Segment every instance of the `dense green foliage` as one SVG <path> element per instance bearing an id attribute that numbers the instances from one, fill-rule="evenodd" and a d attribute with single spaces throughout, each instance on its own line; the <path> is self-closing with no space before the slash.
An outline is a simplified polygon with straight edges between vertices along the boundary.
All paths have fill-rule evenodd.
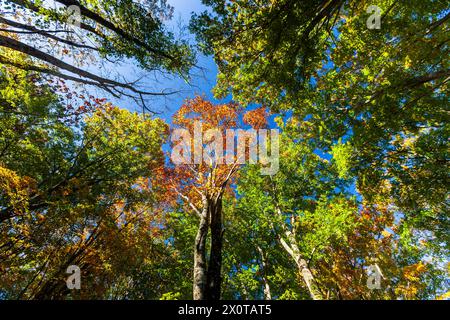
<path id="1" fill-rule="evenodd" d="M 55 9 L 43 1 L 0 1 L 5 17 L 0 16 L 0 299 L 363 299 L 426 299 L 449 298 L 448 137 L 449 24 L 450 9 L 445 1 L 343 0 L 308 1 L 272 0 L 204 0 L 210 11 L 193 15 L 190 25 L 204 53 L 212 55 L 218 67 L 217 83 L 213 91 L 219 99 L 231 95 L 233 102 L 216 105 L 202 97 L 186 100 L 169 121 L 128 111 L 135 106 L 120 108 L 79 88 L 78 84 L 93 85 L 118 98 L 127 97 L 145 105 L 143 96 L 153 94 L 135 82 L 98 76 L 90 71 L 119 62 L 130 62 L 149 73 L 156 71 L 187 77 L 195 61 L 192 47 L 165 30 L 164 20 L 173 13 L 165 0 L 56 1 Z M 262 164 L 239 164 L 232 154 L 233 164 L 212 162 L 173 164 L 170 153 L 177 141 L 170 139 L 176 130 L 195 131 L 195 121 L 201 122 L 204 129 L 217 129 L 220 134 L 236 128 L 279 129 L 279 170 L 273 175 L 261 175 Z M 77 32 L 67 30 L 67 9 L 71 4 L 80 7 L 82 17 Z M 81 290 L 67 288 L 67 268 L 73 264 L 81 268 Z M 371 4 L 380 8 L 380 28 L 368 28 L 377 13 L 366 11 Z M 379 275 L 379 288 L 370 287 L 374 272 Z M 189 147 L 198 144 L 194 133 L 185 141 Z"/>

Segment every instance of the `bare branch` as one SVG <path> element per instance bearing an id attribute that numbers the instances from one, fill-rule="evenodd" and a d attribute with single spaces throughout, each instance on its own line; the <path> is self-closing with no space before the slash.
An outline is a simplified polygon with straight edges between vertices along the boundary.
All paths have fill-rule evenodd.
<path id="1" fill-rule="evenodd" d="M 99 50 L 95 47 L 91 46 L 77 43 L 72 41 L 61 38 L 51 34 L 49 32 L 35 28 L 35 27 L 24 24 L 0 17 L 0 23 L 3 23 L 15 28 L 23 29 L 29 31 L 26 33 L 33 33 L 41 35 L 59 42 L 67 44 L 71 46 L 84 49 L 88 49 L 96 51 L 98 51 Z M 7 29 L 6 32 L 19 32 L 21 31 L 16 31 Z M 55 32 L 62 32 L 60 31 L 52 31 Z"/>

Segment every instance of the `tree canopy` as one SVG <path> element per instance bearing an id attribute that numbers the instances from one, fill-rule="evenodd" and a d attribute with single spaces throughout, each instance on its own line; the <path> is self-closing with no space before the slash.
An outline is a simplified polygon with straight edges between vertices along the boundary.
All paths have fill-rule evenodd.
<path id="1" fill-rule="evenodd" d="M 25 70 L 37 71 L 64 79 L 103 89 L 106 93 L 118 98 L 130 97 L 145 109 L 147 98 L 152 96 L 167 95 L 176 90 L 165 90 L 157 92 L 142 88 L 141 77 L 128 79 L 115 70 L 114 65 L 125 59 L 130 59 L 148 73 L 156 72 L 174 74 L 187 78 L 190 69 L 195 63 L 194 53 L 187 41 L 176 39 L 172 32 L 167 31 L 163 21 L 172 17 L 173 8 L 164 1 L 147 0 L 143 1 L 122 0 L 118 1 L 51 1 L 53 2 L 21 0 L 15 1 L 8 0 L 1 2 L 5 9 L 5 17 L 0 17 L 0 25 L 5 26 L 0 31 L 0 46 L 23 53 L 32 58 L 25 63 L 13 60 L 6 56 L 0 56 L 0 61 Z M 107 69 L 109 74 L 101 75 L 86 68 L 86 59 L 100 60 L 99 66 Z M 35 47 L 34 43 L 39 43 L 39 47 Z"/>
<path id="2" fill-rule="evenodd" d="M 40 1 L 12 0 L 0 2 L 0 299 L 153 299 L 236 300 L 449 299 L 448 139 L 449 9 L 445 1 L 346 0 L 300 1 L 278 0 L 202 0 L 208 11 L 193 13 L 189 27 L 198 40 L 195 45 L 172 34 L 165 23 L 175 11 L 165 0 Z M 148 97 L 172 93 L 166 90 L 156 92 L 145 78 L 152 74 L 157 82 L 175 74 L 187 80 L 196 62 L 196 50 L 210 56 L 218 66 L 217 82 L 212 91 L 220 102 L 195 93 L 159 116 L 146 111 L 162 110 L 158 105 L 148 106 Z M 79 288 L 70 284 L 78 269 Z M 131 71 L 137 66 L 144 78 Z M 140 105 L 143 112 L 129 111 Z"/>

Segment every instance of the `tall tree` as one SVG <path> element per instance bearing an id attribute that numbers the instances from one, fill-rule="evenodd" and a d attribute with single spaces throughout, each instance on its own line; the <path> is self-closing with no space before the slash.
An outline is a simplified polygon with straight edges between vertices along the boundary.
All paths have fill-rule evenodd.
<path id="1" fill-rule="evenodd" d="M 244 154 L 239 155 L 235 154 L 234 146 L 235 142 L 234 132 L 230 140 L 232 144 L 230 151 L 226 143 L 227 130 L 237 128 L 244 111 L 234 103 L 215 105 L 199 96 L 191 100 L 187 101 L 176 113 L 173 118 L 172 149 L 172 160 L 176 160 L 175 155 L 180 157 L 174 167 L 166 169 L 163 182 L 173 195 L 174 200 L 184 202 L 186 210 L 198 216 L 199 222 L 194 246 L 193 291 L 193 299 L 198 300 L 219 300 L 221 292 L 221 285 L 222 253 L 224 228 L 223 221 L 223 198 L 242 162 L 242 156 L 248 156 L 248 148 Z M 252 117 L 254 119 L 262 118 L 264 123 L 264 110 L 259 110 L 255 112 L 262 117 Z M 207 249 L 208 232 L 211 231 L 210 250 Z"/>
<path id="2" fill-rule="evenodd" d="M 433 251 L 422 244 L 413 244 L 403 238 L 402 220 L 390 206 L 390 199 L 380 195 L 370 201 L 360 200 L 350 193 L 351 179 L 339 178 L 339 162 L 333 157 L 330 161 L 325 154 L 320 154 L 309 129 L 312 122 L 304 121 L 299 129 L 295 118 L 282 125 L 280 170 L 277 175 L 270 177 L 260 176 L 257 166 L 250 166 L 240 171 L 237 187 L 238 196 L 236 202 L 235 214 L 249 235 L 252 246 L 266 249 L 265 276 L 275 280 L 273 287 L 282 287 L 279 275 L 284 261 L 278 257 L 281 249 L 296 268 L 302 283 L 302 289 L 297 298 L 327 299 L 381 299 L 435 297 L 446 276 L 439 268 L 439 263 L 430 263 L 426 257 Z M 380 273 L 380 290 L 368 287 L 370 269 Z M 241 254 L 236 261 L 247 263 L 254 261 Z M 269 266 L 282 263 L 278 269 Z M 275 245 L 279 251 L 269 249 Z"/>
<path id="3" fill-rule="evenodd" d="M 152 176 L 154 169 L 161 165 L 163 158 L 161 146 L 166 134 L 165 125 L 161 120 L 149 120 L 125 110 L 121 110 L 99 101 L 95 113 L 85 115 L 78 126 L 67 121 L 77 116 L 65 107 L 53 88 L 34 71 L 26 71 L 6 65 L 2 67 L 0 87 L 0 149 L 2 153 L 0 167 L 0 203 L 1 209 L 0 232 L 0 267 L 2 274 L 0 286 L 8 298 L 35 299 L 56 299 L 68 297 L 104 297 L 108 294 L 114 294 L 114 285 L 131 275 L 129 270 L 134 270 L 151 256 L 158 257 L 164 256 L 161 244 L 154 241 L 159 235 L 159 215 L 154 206 L 156 190 L 148 188 L 144 178 Z M 83 285 L 81 292 L 67 290 L 65 281 L 67 267 L 75 264 L 81 269 Z M 18 60 L 17 53 L 8 52 Z"/>

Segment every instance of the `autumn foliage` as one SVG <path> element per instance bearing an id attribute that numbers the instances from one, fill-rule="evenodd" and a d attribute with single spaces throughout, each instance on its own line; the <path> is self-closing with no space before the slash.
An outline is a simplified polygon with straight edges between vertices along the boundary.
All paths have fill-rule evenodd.
<path id="1" fill-rule="evenodd" d="M 56 1 L 0 0 L 0 300 L 98 299 L 103 300 L 189 299 L 200 300 L 380 300 L 449 299 L 449 225 L 448 194 L 449 91 L 448 2 L 427 0 L 249 1 L 203 0 L 208 11 L 193 14 L 188 28 L 197 39 L 170 32 L 166 24 L 175 11 L 166 1 L 60 0 Z M 217 75 L 205 82 L 199 81 L 196 51 L 217 66 Z M 79 25 L 70 23 L 67 9 L 73 4 L 82 10 Z M 80 270 L 81 287 L 73 289 L 67 281 L 73 268 Z M 216 79 L 214 88 L 196 86 Z M 370 19 L 379 19 L 379 28 L 370 28 Z M 277 169 L 265 175 L 268 163 Z M 210 90 L 215 99 L 204 98 Z M 366 9 L 376 8 L 371 16 Z"/>

